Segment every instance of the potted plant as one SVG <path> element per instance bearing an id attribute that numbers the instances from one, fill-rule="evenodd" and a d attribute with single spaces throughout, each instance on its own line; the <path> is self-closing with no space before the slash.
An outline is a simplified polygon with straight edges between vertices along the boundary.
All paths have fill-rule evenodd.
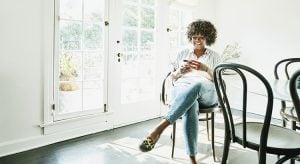
<path id="1" fill-rule="evenodd" d="M 221 62 L 223 63 L 234 62 L 238 62 L 239 57 L 241 56 L 241 52 L 239 44 L 237 42 L 233 42 L 235 43 L 229 44 L 227 45 L 224 50 L 221 56 Z M 233 71 L 223 70 L 223 74 L 228 74 L 228 75 L 232 74 L 236 74 Z"/>
<path id="2" fill-rule="evenodd" d="M 235 43 L 229 44 L 227 45 L 224 50 L 221 56 L 221 61 L 223 62 L 227 62 L 234 61 L 234 60 L 239 58 L 241 56 L 241 52 L 239 44 L 237 42 L 233 42 Z"/>
<path id="3" fill-rule="evenodd" d="M 60 81 L 60 91 L 74 91 L 79 89 L 78 85 L 76 84 L 75 79 L 78 75 L 74 61 L 73 56 L 67 53 L 63 53 L 60 57 L 60 73 L 59 77 Z"/>

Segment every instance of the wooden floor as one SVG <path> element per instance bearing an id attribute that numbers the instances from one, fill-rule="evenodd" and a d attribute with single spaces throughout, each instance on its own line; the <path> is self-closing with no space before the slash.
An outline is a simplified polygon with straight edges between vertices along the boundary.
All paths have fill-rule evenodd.
<path id="1" fill-rule="evenodd" d="M 54 144 L 36 149 L 16 154 L 0 158 L 0 164 L 189 164 L 188 157 L 185 152 L 182 137 L 181 127 L 180 125 L 182 121 L 178 120 L 175 156 L 172 160 L 171 156 L 171 141 L 170 137 L 171 131 L 171 126 L 161 135 L 160 139 L 156 145 L 155 149 L 147 153 L 143 153 L 139 151 L 138 146 L 142 138 L 146 136 L 151 128 L 162 120 L 160 119 L 152 119 L 154 120 L 147 121 L 124 127 L 94 134 L 66 141 Z M 199 140 L 197 160 L 199 164 L 204 164 L 220 163 L 213 161 L 210 141 L 208 141 L 205 126 L 205 122 L 200 122 L 199 135 Z M 257 163 L 257 153 L 247 149 L 242 148 L 240 145 L 232 144 L 231 145 L 228 163 L 233 164 L 252 164 Z M 224 133 L 223 128 L 222 115 L 217 113 L 216 120 L 216 154 L 218 159 L 220 159 L 222 155 L 222 146 Z M 275 162 L 277 156 L 269 155 L 267 161 L 271 164 Z M 239 119 L 238 115 L 235 119 Z"/>

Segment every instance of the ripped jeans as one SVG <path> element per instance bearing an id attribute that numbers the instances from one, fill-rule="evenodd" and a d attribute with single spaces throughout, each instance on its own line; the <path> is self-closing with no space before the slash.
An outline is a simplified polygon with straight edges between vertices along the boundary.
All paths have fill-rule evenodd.
<path id="1" fill-rule="evenodd" d="M 197 82 L 187 85 L 181 85 L 179 84 L 175 86 L 172 91 L 172 100 L 169 112 L 164 118 L 172 124 L 179 118 L 182 116 L 184 142 L 185 142 L 187 154 L 190 156 L 193 156 L 197 154 L 198 130 L 198 111 L 199 107 L 205 107 L 210 106 L 217 103 L 217 96 L 213 81 L 201 81 Z"/>

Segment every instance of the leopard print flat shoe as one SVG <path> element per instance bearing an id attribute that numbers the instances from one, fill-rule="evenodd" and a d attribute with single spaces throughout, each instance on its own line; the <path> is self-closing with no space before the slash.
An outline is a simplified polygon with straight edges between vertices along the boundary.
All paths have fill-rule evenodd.
<path id="1" fill-rule="evenodd" d="M 146 152 L 151 151 L 154 147 L 160 136 L 161 135 L 159 135 L 156 140 L 157 141 L 152 141 L 154 140 L 150 137 L 148 137 L 142 141 L 143 142 L 139 145 L 139 149 L 143 152 Z"/>

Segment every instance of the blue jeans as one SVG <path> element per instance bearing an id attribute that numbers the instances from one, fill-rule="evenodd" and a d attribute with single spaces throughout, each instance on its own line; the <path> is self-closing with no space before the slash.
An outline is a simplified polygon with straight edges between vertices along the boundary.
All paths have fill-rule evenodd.
<path id="1" fill-rule="evenodd" d="M 179 118 L 182 116 L 183 127 L 185 146 L 186 144 L 186 150 L 188 155 L 192 156 L 197 154 L 198 127 L 198 112 L 199 106 L 201 107 L 209 106 L 217 103 L 217 96 L 213 81 L 202 81 L 198 82 L 188 85 L 181 85 L 179 84 L 175 86 L 172 91 L 172 100 L 169 113 L 164 117 L 167 120 L 172 124 Z"/>

